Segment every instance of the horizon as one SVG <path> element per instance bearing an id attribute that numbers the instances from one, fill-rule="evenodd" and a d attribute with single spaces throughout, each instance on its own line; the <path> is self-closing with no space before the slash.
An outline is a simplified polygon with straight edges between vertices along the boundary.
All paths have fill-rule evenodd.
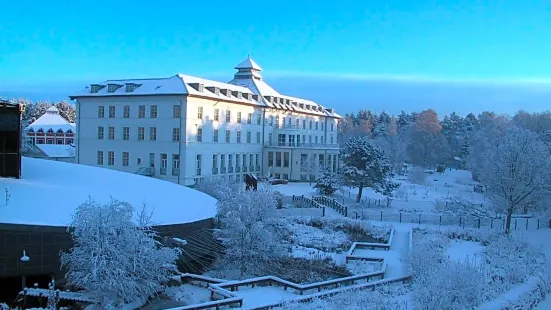
<path id="1" fill-rule="evenodd" d="M 170 8 L 132 6 L 124 1 L 113 4 L 104 0 L 97 0 L 96 8 L 109 5 L 113 10 L 94 10 L 84 3 L 63 2 L 54 4 L 17 2 L 7 3 L 0 32 L 0 96 L 26 98 L 33 100 L 68 100 L 67 96 L 88 84 L 109 79 L 171 76 L 181 73 L 228 82 L 234 73 L 233 67 L 249 54 L 263 69 L 265 80 L 280 92 L 312 100 L 345 114 L 362 108 L 396 114 L 401 110 L 414 111 L 432 108 L 440 114 L 492 111 L 511 114 L 521 109 L 531 112 L 547 110 L 546 103 L 551 101 L 551 61 L 546 55 L 551 54 L 551 46 L 541 38 L 551 37 L 551 28 L 545 26 L 548 19 L 545 1 L 486 3 L 470 0 L 417 3 L 395 0 L 380 4 L 355 0 L 342 7 L 319 3 L 313 10 L 308 1 L 284 1 L 276 5 L 242 1 L 243 7 L 270 13 L 244 15 L 230 3 L 217 1 L 212 5 L 218 9 L 205 11 L 198 3 L 174 3 Z M 183 23 L 180 12 L 198 11 L 199 14 L 187 14 Z M 41 21 L 21 23 L 20 12 L 25 12 L 25 20 Z"/>

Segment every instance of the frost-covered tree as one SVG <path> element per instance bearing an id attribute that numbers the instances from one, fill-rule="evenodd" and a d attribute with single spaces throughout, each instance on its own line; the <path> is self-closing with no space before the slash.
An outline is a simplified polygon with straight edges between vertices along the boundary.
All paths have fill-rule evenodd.
<path id="1" fill-rule="evenodd" d="M 224 256 L 220 260 L 221 264 L 235 267 L 242 275 L 256 275 L 265 274 L 273 271 L 278 258 L 287 253 L 279 241 L 278 234 L 274 224 L 274 216 L 277 206 L 277 194 L 272 191 L 270 187 L 262 187 L 255 191 L 247 191 L 243 188 L 229 189 L 222 193 L 217 205 L 217 218 L 220 222 L 221 226 L 219 234 L 225 248 Z"/>
<path id="2" fill-rule="evenodd" d="M 76 109 L 75 105 L 70 104 L 66 101 L 59 101 L 54 104 L 58 109 L 60 113 L 61 116 L 71 123 L 75 123 L 76 119 Z"/>
<path id="3" fill-rule="evenodd" d="M 341 175 L 337 173 L 333 172 L 328 168 L 325 168 L 321 173 L 314 187 L 317 189 L 320 194 L 326 195 L 330 195 L 337 191 L 343 185 L 343 181 Z"/>
<path id="4" fill-rule="evenodd" d="M 394 134 L 390 134 L 385 137 L 379 137 L 374 139 L 375 143 L 384 151 L 391 165 L 391 169 L 393 173 L 399 173 L 403 170 L 403 165 L 406 161 L 407 157 L 407 145 L 402 136 Z"/>
<path id="5" fill-rule="evenodd" d="M 528 130 L 516 127 L 510 127 L 503 137 L 496 137 L 497 142 L 483 153 L 482 168 L 479 172 L 479 179 L 486 187 L 486 192 L 496 207 L 500 208 L 506 215 L 505 233 L 510 234 L 511 220 L 513 213 L 522 208 L 534 207 L 548 191 L 551 180 L 551 156 L 549 146 L 539 140 L 536 134 Z"/>
<path id="6" fill-rule="evenodd" d="M 112 309 L 123 304 L 138 302 L 144 302 L 150 297 L 163 290 L 171 275 L 178 271 L 174 263 L 179 254 L 178 250 L 164 247 L 155 239 L 159 236 L 149 227 L 151 215 L 145 212 L 145 208 L 138 214 L 138 218 L 133 221 L 134 209 L 129 203 L 113 200 L 106 204 L 100 204 L 90 199 L 78 207 L 68 230 L 72 236 L 74 247 L 67 252 L 61 254 L 61 265 L 66 268 L 66 281 L 69 286 L 86 292 L 93 298 L 98 308 L 103 309 Z"/>
<path id="7" fill-rule="evenodd" d="M 392 191 L 396 189 L 399 185 L 391 180 L 392 176 L 391 170 L 391 166 L 387 157 L 383 151 L 376 145 L 374 141 L 366 137 L 356 137 L 348 140 L 341 151 L 341 155 L 343 166 L 342 168 L 344 183 L 349 186 L 358 187 L 357 203 L 361 200 L 364 187 L 371 187 L 376 191 L 386 195 L 391 195 Z"/>

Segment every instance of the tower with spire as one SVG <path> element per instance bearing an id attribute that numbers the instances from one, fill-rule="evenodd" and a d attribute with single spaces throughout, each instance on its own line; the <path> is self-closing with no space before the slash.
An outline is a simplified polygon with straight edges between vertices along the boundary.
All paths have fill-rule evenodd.
<path id="1" fill-rule="evenodd" d="M 262 75 L 261 77 L 260 71 L 262 71 L 262 69 L 248 54 L 247 58 L 235 67 L 238 71 L 234 76 L 234 79 L 251 79 L 262 80 Z"/>

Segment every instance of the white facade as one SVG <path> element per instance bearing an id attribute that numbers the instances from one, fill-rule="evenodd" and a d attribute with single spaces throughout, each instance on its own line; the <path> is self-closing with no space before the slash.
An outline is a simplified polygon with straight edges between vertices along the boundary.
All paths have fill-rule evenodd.
<path id="1" fill-rule="evenodd" d="M 161 179 L 190 186 L 203 177 L 220 176 L 235 180 L 242 179 L 245 173 L 264 175 L 270 170 L 275 177 L 293 180 L 304 180 L 315 174 L 324 166 L 335 170 L 338 153 L 337 138 L 337 127 L 340 116 L 331 109 L 326 109 L 313 102 L 279 94 L 265 83 L 260 75 L 260 67 L 250 57 L 235 68 L 239 71 L 229 84 L 183 75 L 160 79 L 126 80 L 106 81 L 100 84 L 95 84 L 70 97 L 76 100 L 77 114 L 76 159 L 77 163 L 148 175 Z"/>

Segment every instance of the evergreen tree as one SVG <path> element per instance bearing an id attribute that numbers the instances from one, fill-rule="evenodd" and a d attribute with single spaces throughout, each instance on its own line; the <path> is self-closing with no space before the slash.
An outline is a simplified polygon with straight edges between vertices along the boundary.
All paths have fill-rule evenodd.
<path id="1" fill-rule="evenodd" d="M 390 163 L 384 152 L 376 145 L 374 141 L 366 137 L 353 137 L 348 140 L 341 152 L 341 156 L 343 164 L 343 176 L 345 184 L 351 186 L 358 187 L 357 203 L 361 200 L 364 187 L 371 187 L 376 191 L 386 195 L 390 195 L 394 189 L 398 188 L 398 184 L 391 181 L 392 176 Z"/>
<path id="2" fill-rule="evenodd" d="M 330 195 L 339 189 L 342 185 L 342 180 L 339 174 L 332 172 L 329 168 L 325 168 L 320 175 L 317 182 L 314 186 L 320 194 L 326 195 Z"/>

